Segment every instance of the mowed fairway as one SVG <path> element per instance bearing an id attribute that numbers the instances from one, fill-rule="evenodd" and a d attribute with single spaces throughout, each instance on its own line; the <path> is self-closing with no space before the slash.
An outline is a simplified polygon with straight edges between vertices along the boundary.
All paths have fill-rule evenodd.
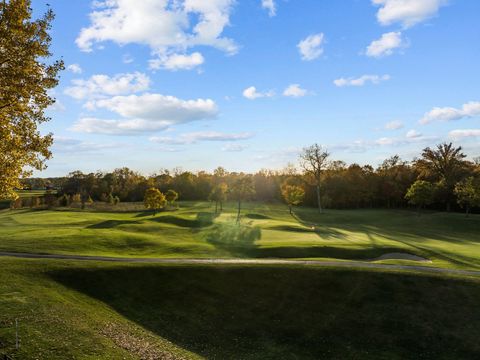
<path id="1" fill-rule="evenodd" d="M 0 251 L 58 254 L 94 255 L 122 257 L 205 258 L 293 258 L 355 260 L 370 260 L 386 253 L 401 252 L 422 256 L 433 261 L 429 266 L 480 269 L 480 215 L 473 215 L 468 218 L 458 213 L 427 212 L 419 216 L 409 210 L 329 210 L 321 216 L 312 208 L 298 208 L 292 217 L 283 204 L 248 203 L 243 210 L 242 227 L 235 224 L 235 204 L 228 204 L 220 216 L 215 216 L 212 205 L 206 202 L 190 203 L 181 203 L 179 210 L 163 212 L 153 216 L 147 212 L 107 212 L 72 210 L 6 210 L 0 211 Z M 407 262 L 411 261 L 389 260 L 386 262 Z"/>

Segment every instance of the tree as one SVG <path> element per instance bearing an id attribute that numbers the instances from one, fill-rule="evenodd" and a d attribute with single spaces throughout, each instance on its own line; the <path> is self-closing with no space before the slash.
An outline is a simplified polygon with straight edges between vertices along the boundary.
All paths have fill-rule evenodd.
<path id="1" fill-rule="evenodd" d="M 165 206 L 166 202 L 166 200 L 165 195 L 155 188 L 150 188 L 146 190 L 144 198 L 144 204 L 147 209 L 151 209 L 153 211 L 153 215 L 155 215 L 157 211 Z"/>
<path id="2" fill-rule="evenodd" d="M 0 163 L 0 197 L 15 197 L 15 188 L 21 188 L 20 178 L 31 175 L 31 169 L 43 170 L 45 166 L 45 161 L 51 157 L 49 148 L 53 141 L 52 134 L 42 136 L 38 129 L 38 125 L 49 120 L 43 111 L 54 103 L 55 99 L 47 92 L 58 84 L 58 72 L 64 68 L 63 61 L 58 61 L 48 64 L 46 60 L 52 56 L 50 49 L 51 39 L 49 32 L 54 15 L 50 8 L 41 19 L 32 20 L 31 0 L 11 0 L 0 2 Z"/>
<path id="3" fill-rule="evenodd" d="M 287 183 L 283 183 L 281 191 L 283 197 L 289 208 L 289 211 L 291 215 L 292 213 L 292 206 L 296 206 L 300 204 L 303 200 L 305 195 L 305 192 L 303 188 L 299 186 L 295 185 L 291 185 Z"/>
<path id="4" fill-rule="evenodd" d="M 321 196 L 320 189 L 321 191 L 322 173 L 327 165 L 327 160 L 330 154 L 319 145 L 315 143 L 309 147 L 304 148 L 300 155 L 300 159 L 301 165 L 307 175 L 309 175 L 314 181 L 316 188 L 317 199 L 318 209 L 319 213 L 322 213 Z"/>
<path id="5" fill-rule="evenodd" d="M 209 196 L 209 200 L 214 201 L 215 201 L 215 214 L 217 214 L 218 210 L 218 206 L 220 203 L 220 211 L 224 210 L 223 209 L 223 203 L 226 199 L 228 188 L 227 184 L 225 183 L 220 183 L 215 186 L 212 190 Z"/>
<path id="6" fill-rule="evenodd" d="M 456 183 L 466 176 L 468 164 L 463 159 L 467 156 L 462 153 L 462 147 L 454 147 L 452 143 L 443 143 L 438 145 L 436 149 L 432 149 L 428 147 L 423 150 L 421 159 L 417 160 L 415 165 L 419 171 L 422 178 L 433 179 L 440 183 L 444 191 L 444 200 L 446 204 L 447 211 L 449 211 L 452 199 L 453 199 L 453 191 Z"/>
<path id="7" fill-rule="evenodd" d="M 405 197 L 411 204 L 416 205 L 418 210 L 418 214 L 420 214 L 420 211 L 423 207 L 432 203 L 434 198 L 435 188 L 433 184 L 427 181 L 421 180 L 416 180 L 411 186 L 408 190 Z"/>
<path id="8" fill-rule="evenodd" d="M 480 189 L 479 182 L 475 183 L 475 179 L 473 177 L 469 177 L 461 182 L 457 183 L 454 189 L 454 192 L 457 197 L 457 203 L 463 208 L 465 208 L 467 218 L 472 207 L 480 206 Z"/>
<path id="9" fill-rule="evenodd" d="M 177 200 L 179 196 L 177 192 L 171 189 L 167 191 L 165 195 L 166 201 L 172 205 Z"/>
<path id="10" fill-rule="evenodd" d="M 255 194 L 255 190 L 253 184 L 252 178 L 248 176 L 243 176 L 235 181 L 232 187 L 230 192 L 233 199 L 235 199 L 238 203 L 237 219 L 236 220 L 238 224 L 240 222 L 241 204 L 242 202 L 250 197 Z"/>

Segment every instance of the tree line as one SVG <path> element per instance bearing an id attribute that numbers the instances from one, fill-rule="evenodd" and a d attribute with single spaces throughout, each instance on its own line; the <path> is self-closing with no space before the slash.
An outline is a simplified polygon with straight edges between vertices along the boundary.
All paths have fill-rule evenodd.
<path id="1" fill-rule="evenodd" d="M 369 165 L 350 164 L 330 158 L 330 154 L 317 144 L 303 149 L 299 159 L 300 170 L 291 164 L 281 170 L 262 170 L 255 173 L 230 172 L 220 166 L 211 173 L 203 171 L 195 173 L 179 169 L 163 170 L 148 177 L 125 167 L 109 172 L 84 173 L 76 170 L 64 177 L 50 178 L 31 178 L 23 180 L 23 188 L 28 189 L 56 189 L 59 196 L 80 194 L 96 201 L 109 201 L 113 198 L 123 202 L 135 202 L 144 201 L 146 190 L 153 188 L 158 189 L 163 195 L 173 190 L 181 200 L 209 200 L 215 202 L 216 211 L 227 200 L 248 200 L 268 202 L 285 201 L 291 206 L 301 204 L 318 207 L 320 212 L 324 208 L 334 208 L 338 209 L 383 207 L 388 208 L 403 208 L 410 204 L 420 207 L 429 206 L 436 209 L 457 210 L 461 208 L 470 211 L 480 206 L 480 160 L 468 161 L 461 148 L 444 142 L 434 148 L 426 147 L 419 157 L 411 162 L 406 162 L 396 155 L 385 160 L 376 168 Z"/>

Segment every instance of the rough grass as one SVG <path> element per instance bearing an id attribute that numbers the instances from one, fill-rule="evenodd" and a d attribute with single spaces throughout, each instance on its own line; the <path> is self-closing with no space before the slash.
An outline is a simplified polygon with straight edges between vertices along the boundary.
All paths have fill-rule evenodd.
<path id="1" fill-rule="evenodd" d="M 480 352 L 478 341 L 480 334 L 480 280 L 388 272 L 277 266 L 173 266 L 145 264 L 123 265 L 116 264 L 14 259 L 2 258 L 0 264 L 0 351 L 11 355 L 16 359 L 179 359 L 436 359 L 475 359 Z M 15 318 L 20 318 L 21 347 L 18 352 L 13 350 L 14 329 L 12 325 Z"/>
<path id="2" fill-rule="evenodd" d="M 253 203 L 245 205 L 241 227 L 234 224 L 235 204 L 228 204 L 221 216 L 215 216 L 211 204 L 203 202 L 191 203 L 182 203 L 179 210 L 160 213 L 155 216 L 148 212 L 131 211 L 111 212 L 71 210 L 0 210 L 0 251 L 119 256 L 182 258 L 201 257 L 302 258 L 323 258 L 368 260 L 389 252 L 407 252 L 431 259 L 433 266 L 468 268 L 480 268 L 480 215 L 473 215 L 468 219 L 463 214 L 429 212 L 417 217 L 415 212 L 403 210 L 329 210 L 321 216 L 311 208 L 298 208 L 293 218 L 284 205 Z"/>

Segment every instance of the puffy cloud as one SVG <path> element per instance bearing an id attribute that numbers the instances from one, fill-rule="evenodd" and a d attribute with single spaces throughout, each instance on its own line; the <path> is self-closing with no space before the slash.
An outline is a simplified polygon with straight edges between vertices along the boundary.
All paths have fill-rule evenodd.
<path id="1" fill-rule="evenodd" d="M 67 70 L 75 74 L 80 74 L 82 73 L 82 69 L 79 64 L 75 63 L 67 66 Z"/>
<path id="2" fill-rule="evenodd" d="M 424 115 L 422 119 L 419 121 L 421 124 L 425 124 L 436 121 L 447 121 L 458 120 L 467 117 L 472 117 L 480 115 L 480 102 L 470 102 L 463 105 L 461 109 L 450 107 L 435 107 Z"/>
<path id="3" fill-rule="evenodd" d="M 380 24 L 385 25 L 389 25 L 395 23 L 400 23 L 405 27 L 410 27 L 427 19 L 430 18 L 436 14 L 441 6 L 446 5 L 447 0 L 372 0 L 372 4 L 380 6 L 380 7 L 377 13 L 377 18 Z"/>
<path id="4" fill-rule="evenodd" d="M 95 8 L 90 15 L 90 25 L 82 29 L 75 42 L 80 49 L 87 52 L 92 51 L 93 44 L 109 41 L 122 45 L 134 43 L 148 45 L 153 53 L 161 57 L 175 53 L 180 53 L 193 46 L 212 46 L 233 55 L 237 50 L 237 46 L 233 40 L 222 36 L 224 28 L 229 25 L 230 14 L 235 0 L 188 0 L 180 1 L 158 0 L 106 0 L 94 2 Z"/>
<path id="5" fill-rule="evenodd" d="M 394 50 L 398 48 L 407 46 L 406 42 L 402 38 L 401 32 L 390 32 L 382 34 L 380 39 L 372 41 L 370 45 L 366 48 L 366 55 L 370 57 L 379 57 L 388 56 L 393 54 Z"/>
<path id="6" fill-rule="evenodd" d="M 148 76 L 142 73 L 136 72 L 134 73 L 118 74 L 112 77 L 103 74 L 91 76 L 89 79 L 78 79 L 72 80 L 72 86 L 66 88 L 64 93 L 76 99 L 98 98 L 97 97 L 125 94 L 147 90 L 150 85 L 150 80 Z"/>
<path id="7" fill-rule="evenodd" d="M 205 119 L 211 119 L 215 117 L 218 111 L 215 102 L 209 99 L 183 100 L 172 96 L 168 96 L 152 93 L 148 93 L 140 95 L 118 96 L 107 99 L 102 99 L 94 101 L 90 104 L 92 109 L 106 109 L 121 116 L 121 119 L 101 119 L 94 117 L 90 117 L 82 118 L 74 124 L 73 130 L 81 132 L 117 135 L 125 135 L 152 132 L 163 130 L 173 125 Z"/>
<path id="8" fill-rule="evenodd" d="M 406 134 L 406 137 L 409 139 L 413 139 L 418 138 L 422 136 L 422 134 L 413 129 L 409 130 Z"/>
<path id="9" fill-rule="evenodd" d="M 321 33 L 311 35 L 304 39 L 299 42 L 297 46 L 301 55 L 302 60 L 309 61 L 313 60 L 321 56 L 324 50 L 322 46 L 324 42 L 324 35 L 325 34 Z"/>
<path id="10" fill-rule="evenodd" d="M 390 130 L 397 130 L 403 128 L 403 126 L 404 126 L 402 122 L 398 120 L 394 120 L 385 124 L 385 129 Z"/>
<path id="11" fill-rule="evenodd" d="M 364 75 L 358 78 L 341 78 L 334 80 L 334 84 L 338 87 L 351 86 L 362 86 L 369 82 L 373 84 L 378 84 L 383 81 L 386 81 L 390 79 L 390 75 L 385 75 L 381 76 L 377 75 Z"/>
<path id="12" fill-rule="evenodd" d="M 449 137 L 455 140 L 460 140 L 464 138 L 475 137 L 480 137 L 480 129 L 456 129 L 458 130 L 453 130 L 449 132 Z"/>
<path id="13" fill-rule="evenodd" d="M 189 55 L 179 54 L 174 54 L 162 56 L 156 59 L 149 60 L 149 67 L 152 69 L 165 69 L 174 71 L 183 69 L 188 70 L 192 69 L 204 63 L 204 58 L 200 52 L 195 52 Z"/>
<path id="14" fill-rule="evenodd" d="M 301 88 L 299 84 L 291 84 L 284 90 L 283 95 L 289 97 L 296 97 L 294 98 L 302 97 L 306 95 L 307 95 L 307 90 Z"/>
<path id="15" fill-rule="evenodd" d="M 198 132 L 194 132 L 182 134 L 178 138 L 166 137 L 151 137 L 150 141 L 163 144 L 178 145 L 191 144 L 199 142 L 208 141 L 220 142 L 229 141 L 237 141 L 249 139 L 253 136 L 251 133 L 225 133 L 214 131 L 202 131 Z"/>
<path id="16" fill-rule="evenodd" d="M 276 5 L 274 0 L 262 0 L 262 7 L 267 10 L 268 10 L 270 18 L 276 15 Z"/>
<path id="17" fill-rule="evenodd" d="M 258 92 L 255 86 L 253 86 L 246 88 L 243 92 L 243 96 L 248 99 L 253 100 L 259 98 L 266 97 L 270 97 L 274 96 L 274 92 L 272 90 L 265 92 Z"/>

